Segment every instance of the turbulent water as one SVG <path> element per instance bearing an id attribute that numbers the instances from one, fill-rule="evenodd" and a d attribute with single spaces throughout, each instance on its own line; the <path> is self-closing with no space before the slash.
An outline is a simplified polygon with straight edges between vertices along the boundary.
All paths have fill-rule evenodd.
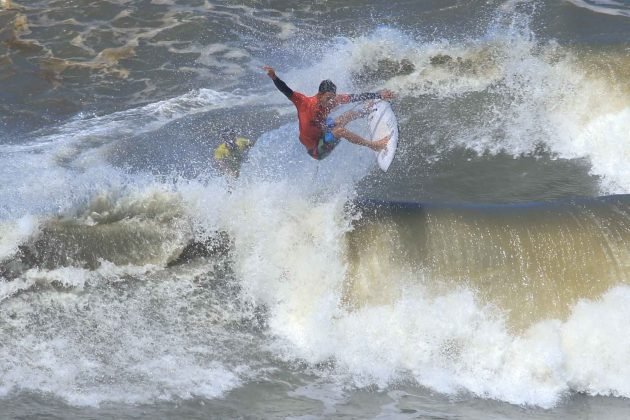
<path id="1" fill-rule="evenodd" d="M 524 1 L 246 1 L 238 3 L 203 0 L 0 1 L 0 417 L 103 418 L 366 418 L 624 418 L 630 410 L 630 23 L 630 5 L 618 0 Z M 299 142 L 295 110 L 261 70 L 270 64 L 293 89 L 313 95 L 320 80 L 332 78 L 343 92 L 363 92 L 389 88 L 399 95 L 392 104 L 401 124 L 398 154 L 387 174 L 379 170 L 371 151 L 343 142 L 327 160 L 313 161 Z M 236 180 L 224 177 L 211 161 L 221 130 L 230 127 L 256 141 Z M 349 127 L 365 135 L 364 120 Z"/>

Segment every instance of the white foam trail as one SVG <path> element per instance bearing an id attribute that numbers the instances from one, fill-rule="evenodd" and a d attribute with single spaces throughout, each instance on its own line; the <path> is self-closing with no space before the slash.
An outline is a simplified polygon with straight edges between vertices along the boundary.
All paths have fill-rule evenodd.
<path id="1" fill-rule="evenodd" d="M 33 286 L 34 282 L 21 278 L 15 279 L 12 281 L 6 281 L 0 277 L 0 301 L 1 301 L 8 297 L 12 296 L 21 291 L 27 290 Z"/>
<path id="2" fill-rule="evenodd" d="M 3 198 L 3 205 L 0 211 L 0 218 L 12 220 L 17 219 L 26 214 L 31 214 L 35 216 L 62 213 L 85 201 L 96 192 L 100 190 L 122 190 L 127 185 L 132 184 L 141 185 L 151 181 L 149 176 L 139 174 L 132 177 L 101 162 L 81 170 L 75 170 L 60 166 L 51 154 L 27 153 L 20 153 L 12 155 L 0 157 L 0 161 L 4 164 L 1 176 L 7 181 L 0 184 L 0 194 Z"/>
<path id="3" fill-rule="evenodd" d="M 86 118 L 77 119 L 52 130 L 52 134 L 43 129 L 33 135 L 37 138 L 33 142 L 12 146 L 8 150 L 22 151 L 37 150 L 51 143 L 57 145 L 61 142 L 66 143 L 75 143 L 79 140 L 91 140 L 106 139 L 128 135 L 136 135 L 155 130 L 172 121 L 186 116 L 218 109 L 262 103 L 264 96 L 256 95 L 247 96 L 234 93 L 215 91 L 211 89 L 199 89 L 171 99 L 156 102 L 143 106 L 102 116 L 94 116 Z"/>
<path id="4" fill-rule="evenodd" d="M 124 137 L 154 130 L 173 120 L 184 116 L 216 109 L 258 103 L 262 97 L 258 95 L 245 96 L 202 89 L 179 97 L 108 115 L 72 121 L 49 132 L 42 131 L 35 134 L 35 140 L 29 143 L 5 146 L 0 153 L 0 178 L 4 181 L 0 186 L 0 194 L 5 205 L 0 210 L 0 218 L 19 218 L 26 214 L 37 214 L 61 211 L 90 196 L 94 191 L 111 189 L 131 183 L 143 184 L 151 178 L 138 173 L 133 178 L 106 164 L 100 151 L 101 147 Z"/>

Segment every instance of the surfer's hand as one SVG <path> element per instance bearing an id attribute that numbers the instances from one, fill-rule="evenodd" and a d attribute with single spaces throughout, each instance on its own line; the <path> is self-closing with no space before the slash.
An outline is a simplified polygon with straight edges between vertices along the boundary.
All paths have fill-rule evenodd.
<path id="1" fill-rule="evenodd" d="M 275 73 L 275 71 L 272 67 L 268 66 L 264 66 L 263 68 L 267 73 L 267 74 L 272 80 L 276 78 L 277 77 Z"/>
<path id="2" fill-rule="evenodd" d="M 384 89 L 378 92 L 380 94 L 381 98 L 385 100 L 394 99 L 396 96 L 396 94 L 390 90 L 386 89 Z"/>

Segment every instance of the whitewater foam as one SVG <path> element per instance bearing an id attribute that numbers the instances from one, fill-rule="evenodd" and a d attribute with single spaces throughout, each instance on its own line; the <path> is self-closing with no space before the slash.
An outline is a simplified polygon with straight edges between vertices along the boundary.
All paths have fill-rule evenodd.
<path id="1" fill-rule="evenodd" d="M 298 183 L 243 180 L 228 191 L 224 182 L 181 181 L 174 186 L 176 193 L 162 192 L 155 186 L 115 200 L 98 200 L 81 213 L 87 226 L 143 216 L 164 221 L 172 217 L 194 220 L 200 238 L 218 229 L 229 233 L 233 247 L 230 253 L 245 307 L 239 308 L 236 315 L 250 316 L 251 307 L 266 307 L 266 336 L 273 342 L 267 346 L 280 359 L 306 361 L 323 379 L 347 387 L 387 387 L 402 383 L 418 384 L 448 395 L 467 393 L 512 403 L 552 407 L 570 392 L 630 396 L 623 366 L 627 346 L 616 337 L 627 323 L 624 301 L 630 298 L 630 287 L 618 286 L 598 300 L 584 300 L 573 307 L 567 319 L 545 319 L 520 332 L 512 330 L 505 322 L 505 315 L 499 308 L 480 301 L 475 290 L 463 286 L 444 293 L 431 293 L 422 285 L 429 280 L 421 267 L 396 268 L 396 255 L 372 253 L 377 283 L 390 289 L 390 298 L 379 304 L 360 302 L 354 306 L 347 297 L 349 281 L 347 239 L 357 214 L 345 208 L 351 193 L 344 191 L 322 197 Z M 26 368 L 18 357 L 6 359 L 7 379 L 2 382 L 4 395 L 16 388 L 52 392 L 77 405 L 94 405 L 107 400 L 134 403 L 200 395 L 212 399 L 241 384 L 252 371 L 224 361 L 224 356 L 206 359 L 200 369 L 198 358 L 183 349 L 173 352 L 182 341 L 152 353 L 154 338 L 125 329 L 124 349 L 143 362 L 139 364 L 115 351 L 114 369 L 77 352 L 81 345 L 66 336 L 36 343 L 25 337 L 19 348 L 42 362 Z M 103 261 L 98 269 L 61 268 L 54 270 L 32 269 L 13 282 L 4 284 L 0 295 L 18 315 L 15 322 L 24 322 L 18 310 L 28 298 L 16 292 L 27 292 L 35 285 L 49 286 L 62 308 L 84 308 L 88 302 L 74 292 L 107 285 L 113 290 L 98 289 L 105 297 L 132 278 L 172 275 L 160 268 L 124 267 Z M 187 276 L 173 276 L 170 282 L 144 289 L 143 302 L 153 301 L 156 286 L 163 289 L 169 302 L 183 290 L 196 290 L 193 279 L 203 276 L 203 269 Z M 141 307 L 124 311 L 130 319 L 106 322 L 133 324 L 143 314 Z M 125 378 L 117 386 L 99 383 L 100 376 Z M 102 313 L 90 317 L 103 323 L 110 316 Z M 169 308 L 166 313 L 176 321 L 178 308 Z M 108 313 L 116 313 L 109 300 L 103 303 Z M 59 352 L 71 347 L 71 360 Z M 212 311 L 220 311 L 225 305 L 215 302 Z M 146 326 L 146 330 L 155 335 L 155 326 Z M 52 295 L 39 291 L 44 301 Z M 316 368 L 322 362 L 327 368 Z"/>
<path id="2" fill-rule="evenodd" d="M 630 167 L 627 163 L 630 159 L 630 145 L 627 141 L 630 137 L 630 107 L 618 112 L 610 112 L 594 118 L 584 127 L 572 136 L 570 143 L 561 149 L 560 155 L 564 157 L 588 157 L 591 164 L 591 172 L 601 178 L 602 193 L 609 194 L 626 193 L 630 192 Z"/>
<path id="3" fill-rule="evenodd" d="M 198 397 L 217 398 L 257 374 L 243 362 L 248 356 L 233 352 L 233 348 L 242 348 L 253 339 L 245 332 L 224 330 L 223 325 L 238 321 L 240 314 L 220 305 L 209 283 L 213 280 L 207 269 L 175 272 L 174 277 L 157 267 L 122 267 L 104 263 L 98 271 L 64 267 L 54 270 L 31 270 L 19 280 L 7 284 L 20 285 L 25 282 L 40 286 L 5 299 L 1 309 L 4 321 L 0 326 L 5 337 L 11 337 L 9 346 L 2 346 L 0 367 L 4 373 L 0 382 L 0 395 L 5 396 L 18 390 L 28 390 L 55 395 L 74 405 L 97 406 L 106 401 L 133 404 Z"/>
<path id="4" fill-rule="evenodd" d="M 31 237 L 37 234 L 39 227 L 38 219 L 29 215 L 25 215 L 16 220 L 12 221 L 0 222 L 0 262 L 14 254 L 20 245 Z"/>
<path id="5" fill-rule="evenodd" d="M 387 388 L 400 383 L 416 384 L 450 395 L 465 393 L 512 403 L 550 408 L 575 391 L 595 395 L 628 395 L 622 362 L 627 357 L 624 342 L 612 345 L 626 321 L 623 303 L 629 296 L 630 286 L 616 286 L 600 299 L 582 301 L 572 307 L 566 319 L 544 318 L 521 331 L 507 325 L 504 309 L 478 298 L 478 291 L 464 285 L 435 293 L 427 285 L 439 280 L 427 277 L 422 267 L 399 269 L 395 257 L 378 259 L 373 251 L 375 272 L 383 277 L 371 281 L 390 291 L 388 303 L 353 302 L 346 296 L 349 277 L 346 239 L 352 230 L 351 218 L 342 205 L 346 198 L 342 195 L 322 201 L 308 199 L 286 185 L 272 187 L 257 186 L 244 195 L 231 195 L 230 216 L 225 227 L 234 241 L 234 266 L 247 300 L 267 308 L 269 334 L 274 339 L 271 349 L 282 359 L 306 361 L 324 379 L 346 386 Z M 578 344 L 589 337 L 596 337 L 586 347 Z M 367 242 L 358 252 L 369 252 Z M 604 360 L 588 365 L 587 359 Z"/>
<path id="6" fill-rule="evenodd" d="M 334 360 L 333 381 L 340 373 L 357 388 L 376 386 L 382 389 L 400 383 L 415 383 L 446 394 L 456 395 L 463 392 L 517 404 L 551 408 L 571 392 L 583 392 L 593 395 L 614 395 L 629 396 L 625 363 L 628 344 L 618 340 L 628 320 L 625 308 L 630 288 L 622 285 L 605 294 L 600 301 L 583 301 L 576 305 L 567 321 L 549 319 L 535 324 L 522 333 L 516 333 L 506 326 L 502 313 L 495 307 L 482 305 L 475 297 L 475 291 L 464 289 L 433 297 L 420 287 L 406 287 L 402 298 L 388 305 L 368 305 L 354 310 L 345 308 L 340 297 L 329 292 L 341 287 L 329 275 L 324 278 L 316 271 L 310 278 L 294 283 L 285 279 L 286 290 L 281 290 L 273 296 L 256 294 L 265 301 L 276 300 L 271 306 L 269 326 L 278 339 L 274 348 L 279 355 L 289 359 L 300 358 L 314 365 Z M 327 259 L 328 268 L 334 264 L 338 276 L 343 269 L 343 261 Z M 316 289 L 309 283 L 327 284 L 326 291 Z M 257 289 L 267 289 L 271 285 L 258 282 Z M 331 373 L 325 369 L 319 373 L 328 378 Z M 291 254 L 291 259 L 300 258 L 300 252 Z M 291 267 L 296 262 L 289 262 L 284 267 Z"/>

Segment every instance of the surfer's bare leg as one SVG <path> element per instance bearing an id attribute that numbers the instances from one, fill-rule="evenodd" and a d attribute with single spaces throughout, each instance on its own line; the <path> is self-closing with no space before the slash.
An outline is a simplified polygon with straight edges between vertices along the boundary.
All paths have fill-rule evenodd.
<path id="1" fill-rule="evenodd" d="M 342 128 L 346 125 L 352 121 L 361 117 L 362 117 L 362 113 L 358 111 L 348 111 L 343 114 L 336 119 L 335 120 L 335 127 L 339 127 Z"/>
<path id="2" fill-rule="evenodd" d="M 343 138 L 354 144 L 365 146 L 375 151 L 379 151 L 386 147 L 390 136 L 387 136 L 377 141 L 371 141 L 367 140 L 343 127 L 336 127 L 332 132 L 336 138 Z"/>
<path id="3" fill-rule="evenodd" d="M 335 120 L 335 127 L 343 127 L 352 121 L 356 119 L 361 118 L 367 115 L 374 102 L 375 101 L 369 101 L 365 106 L 364 110 L 358 111 L 352 110 L 344 113 Z"/>

